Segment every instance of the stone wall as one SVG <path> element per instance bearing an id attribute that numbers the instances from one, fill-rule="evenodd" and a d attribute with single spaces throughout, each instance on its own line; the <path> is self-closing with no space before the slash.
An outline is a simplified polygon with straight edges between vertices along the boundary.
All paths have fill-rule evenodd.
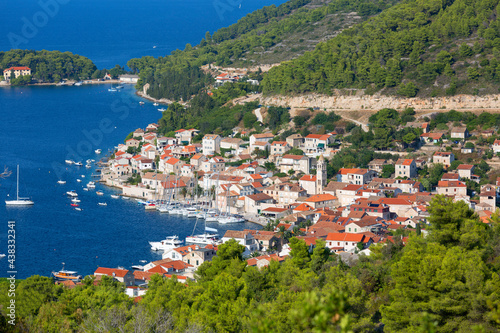
<path id="1" fill-rule="evenodd" d="M 278 95 L 272 96 L 262 97 L 260 102 L 264 105 L 285 106 L 296 108 L 317 108 L 331 110 L 379 110 L 383 108 L 403 109 L 409 107 L 415 108 L 415 110 L 472 110 L 483 109 L 491 111 L 500 111 L 500 95 L 497 94 L 493 95 L 477 96 L 469 95 L 459 95 L 447 97 L 421 98 L 406 98 L 390 96 L 375 95 L 374 96 L 358 94 L 351 96 L 347 96 L 338 94 L 331 96 L 315 94 L 311 94 L 299 96 L 282 96 Z"/>

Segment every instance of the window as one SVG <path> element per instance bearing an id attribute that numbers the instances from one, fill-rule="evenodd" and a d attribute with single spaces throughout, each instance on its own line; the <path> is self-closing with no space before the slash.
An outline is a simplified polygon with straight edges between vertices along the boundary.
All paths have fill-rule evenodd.
<path id="1" fill-rule="evenodd" d="M 190 264 L 190 259 L 188 259 L 188 264 Z"/>
<path id="2" fill-rule="evenodd" d="M 196 261 L 196 265 L 198 266 L 199 265 L 199 261 L 197 259 Z"/>

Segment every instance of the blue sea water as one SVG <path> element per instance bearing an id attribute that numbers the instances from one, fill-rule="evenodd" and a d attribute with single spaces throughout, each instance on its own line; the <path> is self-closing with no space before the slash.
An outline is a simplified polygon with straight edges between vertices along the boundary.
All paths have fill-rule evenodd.
<path id="1" fill-rule="evenodd" d="M 5 165 L 14 172 L 9 178 L 0 180 L 0 253 L 7 253 L 7 220 L 16 220 L 16 267 L 18 279 L 36 274 L 49 276 L 51 271 L 60 269 L 63 261 L 68 269 L 77 270 L 82 274 L 91 274 L 97 266 L 114 267 L 121 266 L 128 267 L 141 261 L 159 259 L 161 254 L 150 251 L 148 241 L 162 240 L 166 235 L 177 235 L 182 238 L 191 235 L 195 221 L 147 211 L 132 200 L 114 199 L 109 197 L 118 190 L 97 185 L 105 194 L 101 198 L 94 193 L 81 190 L 96 170 L 64 165 L 64 160 L 68 158 L 83 160 L 100 158 L 93 152 L 98 147 L 107 152 L 123 140 L 129 132 L 158 120 L 159 112 L 148 102 L 141 106 L 132 86 L 115 93 L 108 92 L 109 84 L 74 87 L 28 87 L 0 89 L 0 172 Z M 189 43 L 196 44 L 208 32 L 233 23 L 245 14 L 273 2 L 265 0 L 244 1 L 228 0 L 205 1 L 197 0 L 171 1 L 64 0 L 0 2 L 2 17 L 0 28 L 0 51 L 12 49 L 10 38 L 14 33 L 28 41 L 15 47 L 68 51 L 88 56 L 101 68 L 125 64 L 128 59 L 145 55 L 162 56 Z M 34 37 L 22 35 L 23 22 L 41 18 L 41 3 L 55 3 L 59 5 L 57 14 L 51 16 L 45 25 L 40 24 Z M 20 164 L 20 195 L 30 195 L 35 202 L 34 206 L 26 208 L 7 208 L 3 203 L 8 194 L 15 195 L 15 169 Z M 64 193 L 72 188 L 80 194 L 82 212 L 74 211 Z M 258 228 L 256 224 L 246 223 L 233 226 L 209 225 L 223 234 L 227 229 Z M 0 276 L 7 276 L 8 266 L 7 257 L 0 260 Z M 64 185 L 56 184 L 60 178 L 68 182 Z M 197 225 L 196 232 L 203 232 L 203 225 Z M 102 201 L 108 202 L 106 208 L 97 204 Z"/>
<path id="2" fill-rule="evenodd" d="M 156 57 L 168 55 L 174 49 L 184 49 L 186 43 L 198 44 L 208 30 L 212 33 L 216 30 L 234 23 L 240 18 L 257 9 L 273 4 L 279 5 L 286 0 L 105 0 L 17 0 L 15 1 L 0 1 L 0 11 L 2 15 L 2 21 L 0 25 L 0 50 L 5 51 L 14 48 L 42 50 L 40 49 L 67 51 L 89 57 L 100 68 L 110 68 L 118 64 L 124 66 L 129 59 L 147 55 Z"/>

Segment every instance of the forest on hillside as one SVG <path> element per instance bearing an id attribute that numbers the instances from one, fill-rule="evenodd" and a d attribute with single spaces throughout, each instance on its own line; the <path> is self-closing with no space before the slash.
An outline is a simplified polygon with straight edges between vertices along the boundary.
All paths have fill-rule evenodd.
<path id="1" fill-rule="evenodd" d="M 156 98 L 167 98 L 173 100 L 185 100 L 195 94 L 203 87 L 213 82 L 211 76 L 200 71 L 199 67 L 206 64 L 214 64 L 218 66 L 228 66 L 236 63 L 247 66 L 258 66 L 258 61 L 252 59 L 254 52 L 263 53 L 269 52 L 276 56 L 276 61 L 280 61 L 301 52 L 304 47 L 299 47 L 293 50 L 283 49 L 269 50 L 291 37 L 295 46 L 298 42 L 293 36 L 300 34 L 299 44 L 303 45 L 306 40 L 318 38 L 314 28 L 328 23 L 328 33 L 331 34 L 342 29 L 344 25 L 349 24 L 341 14 L 356 12 L 360 15 L 359 20 L 364 20 L 397 2 L 396 0 L 387 1 L 371 0 L 335 0 L 328 2 L 317 0 L 291 0 L 279 6 L 268 6 L 247 15 L 234 24 L 226 28 L 222 28 L 212 34 L 208 32 L 198 45 L 194 46 L 187 44 L 184 50 L 175 50 L 169 56 L 156 58 L 150 57 L 135 58 L 128 61 L 127 66 L 141 76 L 137 88 L 141 89 L 145 84 L 151 85 L 147 93 Z"/>
<path id="2" fill-rule="evenodd" d="M 453 95 L 459 93 L 475 94 L 498 93 L 500 80 L 500 23 L 497 18 L 500 9 L 498 0 L 448 0 L 440 1 L 418 0 L 409 0 L 387 9 L 377 16 L 344 32 L 331 40 L 317 45 L 316 49 L 294 60 L 284 63 L 272 69 L 264 78 L 263 91 L 268 94 L 297 94 L 311 92 L 332 94 L 334 89 L 351 88 L 364 88 L 369 95 L 384 88 L 384 93 L 397 94 L 405 97 Z"/>
<path id="3" fill-rule="evenodd" d="M 72 79 L 76 80 L 85 79 L 90 79 L 92 75 L 96 72 L 97 68 L 91 60 L 85 57 L 68 52 L 52 51 L 48 51 L 44 50 L 40 51 L 16 49 L 4 52 L 0 52 L 0 68 L 2 71 L 13 66 L 26 66 L 30 68 L 32 72 L 31 78 L 39 82 L 59 82 L 63 79 Z"/>
<path id="4" fill-rule="evenodd" d="M 371 253 L 348 265 L 326 249 L 324 241 L 318 240 L 312 254 L 303 240 L 291 238 L 290 243 L 292 250 L 289 258 L 282 263 L 272 261 L 270 265 L 261 269 L 250 267 L 242 257 L 243 247 L 233 240 L 220 246 L 216 257 L 210 262 L 205 262 L 197 271 L 197 281 L 181 282 L 154 276 L 150 282 L 147 294 L 137 303 L 123 293 L 124 286 L 107 277 L 95 284 L 92 277 L 85 278 L 83 285 L 70 289 L 55 285 L 51 278 L 34 276 L 17 283 L 17 327 L 7 325 L 6 308 L 8 304 L 8 281 L 0 281 L 0 302 L 2 309 L 0 320 L 0 332 L 251 332 L 497 332 L 500 328 L 500 218 L 494 214 L 490 225 L 481 222 L 476 214 L 462 201 L 455 202 L 450 198 L 436 196 L 429 207 L 430 217 L 425 236 L 417 230 L 403 243 L 401 237 L 370 247 Z"/>

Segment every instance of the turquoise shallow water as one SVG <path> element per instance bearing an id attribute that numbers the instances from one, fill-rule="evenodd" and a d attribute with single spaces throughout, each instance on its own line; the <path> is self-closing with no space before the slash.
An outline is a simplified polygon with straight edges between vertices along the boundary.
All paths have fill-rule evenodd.
<path id="1" fill-rule="evenodd" d="M 159 240 L 168 235 L 189 236 L 196 221 L 145 211 L 133 201 L 111 199 L 109 195 L 117 191 L 102 186 L 95 189 L 104 191 L 104 197 L 97 197 L 94 192 L 82 192 L 82 185 L 87 183 L 94 170 L 65 166 L 64 161 L 67 157 L 84 160 L 91 158 L 98 159 L 93 150 L 100 148 L 105 152 L 121 142 L 129 132 L 158 120 L 159 112 L 148 102 L 141 107 L 131 85 L 116 93 L 107 92 L 108 84 L 76 87 L 46 87 L 0 88 L 0 168 L 7 166 L 13 171 L 19 163 L 21 172 L 20 192 L 31 196 L 36 204 L 29 208 L 6 208 L 3 202 L 9 193 L 15 193 L 15 175 L 0 182 L 0 253 L 7 253 L 7 220 L 16 220 L 16 267 L 18 279 L 36 274 L 49 275 L 52 270 L 60 269 L 63 261 L 67 269 L 77 270 L 82 274 L 91 274 L 97 266 L 117 267 L 138 264 L 140 260 L 160 259 L 160 254 L 150 251 L 148 241 Z M 124 65 L 131 58 L 147 55 L 162 56 L 177 48 L 184 48 L 185 43 L 197 44 L 205 33 L 233 23 L 247 13 L 273 2 L 268 0 L 241 1 L 237 0 L 172 0 L 168 1 L 150 0 L 141 1 L 135 0 L 38 0 L 1 1 L 2 23 L 0 27 L 0 50 L 6 51 L 12 48 L 41 49 L 69 51 L 87 56 L 100 68 Z M 74 211 L 64 193 L 72 188 L 80 194 L 82 211 Z M 254 223 L 234 226 L 216 226 L 222 235 L 227 228 L 258 228 Z M 0 259 L 0 276 L 7 276 L 7 259 Z M 57 185 L 57 179 L 66 179 L 67 185 Z M 98 201 L 107 201 L 108 207 L 97 206 Z M 76 181 L 82 174 L 86 176 L 81 184 Z M 53 16 L 49 7 L 40 4 L 51 4 Z M 34 30 L 29 31 L 29 24 L 34 25 Z M 198 226 L 197 232 L 202 232 L 202 226 Z"/>

